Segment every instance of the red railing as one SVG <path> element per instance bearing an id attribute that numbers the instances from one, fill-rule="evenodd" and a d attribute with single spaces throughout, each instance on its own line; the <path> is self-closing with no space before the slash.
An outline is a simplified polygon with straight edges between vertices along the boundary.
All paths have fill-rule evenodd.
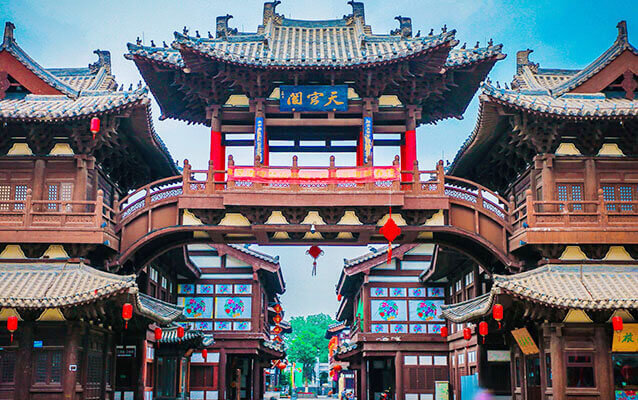
<path id="1" fill-rule="evenodd" d="M 0 201 L 0 226 L 18 226 L 24 229 L 39 227 L 54 227 L 62 229 L 87 228 L 93 228 L 114 231 L 116 220 L 116 211 L 104 204 L 102 190 L 98 191 L 97 199 L 93 201 L 88 200 L 82 201 L 50 200 L 32 200 L 32 190 L 28 188 L 25 200 L 18 200 Z"/>

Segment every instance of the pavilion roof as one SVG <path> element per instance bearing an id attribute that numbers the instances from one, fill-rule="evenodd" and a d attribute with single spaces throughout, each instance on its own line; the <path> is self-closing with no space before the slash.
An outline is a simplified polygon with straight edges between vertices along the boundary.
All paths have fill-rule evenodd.
<path id="1" fill-rule="evenodd" d="M 20 123 L 56 123 L 122 114 L 130 111 L 128 119 L 135 130 L 129 134 L 137 136 L 135 143 L 148 157 L 155 178 L 177 174 L 176 166 L 167 148 L 155 131 L 151 118 L 150 100 L 147 89 L 139 87 L 134 90 L 132 86 L 127 90 L 119 89 L 111 70 L 110 52 L 102 50 L 95 50 L 99 60 L 85 68 L 44 68 L 30 57 L 18 44 L 13 34 L 14 25 L 7 21 L 0 51 L 8 53 L 23 66 L 52 89 L 45 93 L 9 92 L 0 91 L 0 121 Z"/>
<path id="2" fill-rule="evenodd" d="M 450 117 L 460 117 L 478 87 L 496 61 L 504 58 L 501 45 L 496 45 L 490 40 L 486 47 L 456 48 L 455 31 L 444 28 L 436 35 L 433 30 L 426 35 L 412 34 L 412 20 L 406 17 L 396 17 L 400 26 L 388 34 L 373 33 L 371 27 L 365 23 L 363 3 L 350 0 L 354 12 L 339 19 L 329 20 L 293 20 L 276 13 L 275 8 L 280 1 L 265 2 L 263 22 L 254 32 L 240 32 L 228 26 L 230 15 L 218 17 L 216 35 L 201 36 L 197 30 L 194 36 L 185 28 L 182 33 L 175 32 L 172 45 L 155 46 L 153 41 L 149 47 L 139 40 L 134 44 L 129 43 L 125 57 L 134 61 L 162 108 L 162 117 L 179 119 L 197 123 L 208 124 L 205 114 L 206 105 L 191 97 L 194 92 L 199 92 L 210 101 L 224 103 L 230 94 L 244 94 L 254 97 L 268 96 L 272 85 L 265 83 L 258 89 L 246 89 L 246 82 L 233 83 L 235 78 L 225 78 L 229 66 L 241 69 L 241 76 L 249 71 L 280 74 L 261 78 L 269 82 L 287 80 L 286 70 L 312 70 L 328 73 L 338 72 L 343 81 L 352 81 L 360 69 L 372 70 L 407 61 L 414 63 L 403 72 L 412 79 L 428 79 L 438 75 L 453 84 L 445 87 L 434 109 L 426 111 L 423 124 Z M 423 100 L 426 96 L 420 92 L 427 89 L 412 90 L 400 87 L 404 79 L 396 79 L 387 94 L 403 93 L 410 104 Z M 203 71 L 208 71 L 213 82 L 213 90 L 199 86 L 203 81 L 197 78 Z M 456 70 L 469 73 L 452 76 Z M 248 90 L 257 90 L 259 94 L 249 95 Z"/>
<path id="3" fill-rule="evenodd" d="M 168 323 L 182 316 L 182 308 L 172 304 L 161 301 L 139 292 L 135 280 L 135 275 L 117 275 L 94 269 L 82 263 L 59 262 L 49 263 L 41 263 L 33 262 L 28 264 L 22 263 L 18 264 L 10 263 L 0 264 L 0 307 L 8 307 L 20 309 L 37 309 L 75 307 L 97 302 L 112 298 L 116 296 L 132 296 L 134 308 L 137 313 L 159 323 Z"/>
<path id="4" fill-rule="evenodd" d="M 495 147 L 491 145 L 502 132 L 500 121 L 507 116 L 501 110 L 515 111 L 557 121 L 578 122 L 600 120 L 625 120 L 638 118 L 638 96 L 630 97 L 620 92 L 611 91 L 587 93 L 578 88 L 626 52 L 638 57 L 638 50 L 628 42 L 626 23 L 622 20 L 618 25 L 618 36 L 612 45 L 597 59 L 581 70 L 551 69 L 540 68 L 537 63 L 530 62 L 528 57 L 532 50 L 521 51 L 517 53 L 517 71 L 510 88 L 491 83 L 489 80 L 481 84 L 479 115 L 475 128 L 456 155 L 450 169 L 452 174 L 464 174 L 478 159 Z"/>
<path id="5" fill-rule="evenodd" d="M 178 337 L 177 332 L 179 325 L 174 323 L 167 328 L 163 328 L 163 332 L 162 337 L 159 341 L 159 343 L 176 344 L 188 343 L 195 347 L 208 347 L 214 344 L 214 339 L 212 335 L 207 334 L 200 330 L 195 330 L 188 327 L 184 327 L 184 336 L 181 338 Z"/>
<path id="6" fill-rule="evenodd" d="M 535 302 L 550 307 L 589 310 L 633 309 L 638 308 L 638 296 L 636 289 L 638 282 L 638 266 L 584 265 L 554 265 L 550 264 L 533 270 L 509 276 L 493 275 L 493 285 L 491 291 L 474 299 L 460 303 L 442 306 L 442 313 L 445 318 L 455 322 L 462 322 L 481 317 L 489 313 L 495 296 L 503 294 L 525 301 Z"/>

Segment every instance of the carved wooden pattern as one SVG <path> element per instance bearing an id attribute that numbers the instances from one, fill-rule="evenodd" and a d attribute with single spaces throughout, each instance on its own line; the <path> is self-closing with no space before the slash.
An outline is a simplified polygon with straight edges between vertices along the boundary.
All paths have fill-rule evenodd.
<path id="1" fill-rule="evenodd" d="M 300 224 L 305 218 L 308 213 L 308 209 L 301 207 L 286 207 L 281 209 L 282 214 L 290 224 Z"/>
<path id="2" fill-rule="evenodd" d="M 252 207 L 247 207 L 243 206 L 245 207 L 241 207 L 241 214 L 245 216 L 249 220 L 251 224 L 256 225 L 260 225 L 265 223 L 271 215 L 274 208 L 270 207 L 262 207 L 258 206 Z"/>
<path id="3" fill-rule="evenodd" d="M 542 244 L 540 245 L 535 245 L 535 247 L 539 252 L 543 258 L 552 259 L 558 259 L 563 253 L 565 251 L 566 245 L 560 244 Z"/>
<path id="4" fill-rule="evenodd" d="M 438 211 L 435 210 L 400 210 L 401 215 L 408 225 L 413 226 L 419 226 L 424 224 L 429 219 Z"/>
<path id="5" fill-rule="evenodd" d="M 588 258 L 591 259 L 599 260 L 603 259 L 609 250 L 610 246 L 608 245 L 580 245 L 581 250 L 585 253 Z"/>
<path id="6" fill-rule="evenodd" d="M 376 224 L 385 214 L 389 212 L 389 208 L 371 207 L 358 207 L 356 210 L 356 214 L 359 220 L 365 225 Z"/>
<path id="7" fill-rule="evenodd" d="M 224 217 L 226 213 L 226 210 L 204 209 L 193 209 L 192 212 L 195 216 L 201 220 L 204 224 L 209 225 L 218 225 Z"/>
<path id="8" fill-rule="evenodd" d="M 346 209 L 343 207 L 324 207 L 317 210 L 320 216 L 326 224 L 331 225 L 336 225 L 341 219 L 345 214 Z"/>

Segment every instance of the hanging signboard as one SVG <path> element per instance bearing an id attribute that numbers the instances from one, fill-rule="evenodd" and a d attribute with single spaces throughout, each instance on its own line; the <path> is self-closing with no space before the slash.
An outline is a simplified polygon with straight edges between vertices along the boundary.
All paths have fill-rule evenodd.
<path id="1" fill-rule="evenodd" d="M 512 334 L 519 346 L 522 352 L 526 355 L 538 354 L 539 350 L 536 344 L 526 328 L 522 328 L 511 331 Z"/>
<path id="2" fill-rule="evenodd" d="M 449 382 L 447 381 L 435 381 L 435 397 L 434 395 L 435 400 L 449 400 Z"/>
<path id="3" fill-rule="evenodd" d="M 624 324 L 622 331 L 615 331 L 613 337 L 612 352 L 638 352 L 638 324 Z"/>
<path id="4" fill-rule="evenodd" d="M 372 162 L 373 142 L 373 122 L 371 117 L 364 117 L 363 130 L 363 163 L 367 164 Z"/>
<path id="5" fill-rule="evenodd" d="M 348 85 L 308 85 L 302 86 L 282 85 L 280 88 L 280 111 L 285 112 L 296 112 L 313 111 L 317 112 L 336 111 L 347 111 L 348 107 Z"/>

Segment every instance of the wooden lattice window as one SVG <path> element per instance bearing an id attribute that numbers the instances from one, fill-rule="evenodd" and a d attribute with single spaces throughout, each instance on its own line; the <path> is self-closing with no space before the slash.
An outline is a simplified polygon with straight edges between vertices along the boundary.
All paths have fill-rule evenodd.
<path id="1" fill-rule="evenodd" d="M 4 351 L 0 353 L 0 384 L 9 384 L 14 383 L 15 379 L 16 353 L 13 351 Z"/>
<path id="2" fill-rule="evenodd" d="M 36 384 L 57 385 L 61 383 L 62 365 L 62 351 L 57 350 L 55 351 L 41 351 L 35 354 L 34 377 L 34 381 Z"/>
<path id="3" fill-rule="evenodd" d="M 27 185 L 15 185 L 14 192 L 14 200 L 19 201 L 25 201 L 27 196 L 27 192 L 28 188 Z M 24 204 L 15 204 L 14 207 L 15 210 L 20 210 L 24 209 Z"/>
<path id="4" fill-rule="evenodd" d="M 0 211 L 8 211 L 11 207 L 10 208 L 10 203 L 7 202 L 11 200 L 11 186 L 9 185 L 0 185 Z"/>
<path id="5" fill-rule="evenodd" d="M 631 202 L 638 200 L 638 194 L 637 185 L 627 184 L 608 184 L 602 186 L 603 194 L 603 199 L 608 202 L 625 201 Z M 615 211 L 619 212 L 626 211 L 634 211 L 635 207 L 633 204 L 607 204 L 606 207 L 607 211 Z"/>
<path id="6" fill-rule="evenodd" d="M 558 201 L 583 201 L 583 186 L 580 184 L 558 184 L 557 189 Z M 569 211 L 583 211 L 583 204 L 573 203 L 568 208 Z M 559 210 L 563 211 L 563 204 L 559 205 Z"/>

